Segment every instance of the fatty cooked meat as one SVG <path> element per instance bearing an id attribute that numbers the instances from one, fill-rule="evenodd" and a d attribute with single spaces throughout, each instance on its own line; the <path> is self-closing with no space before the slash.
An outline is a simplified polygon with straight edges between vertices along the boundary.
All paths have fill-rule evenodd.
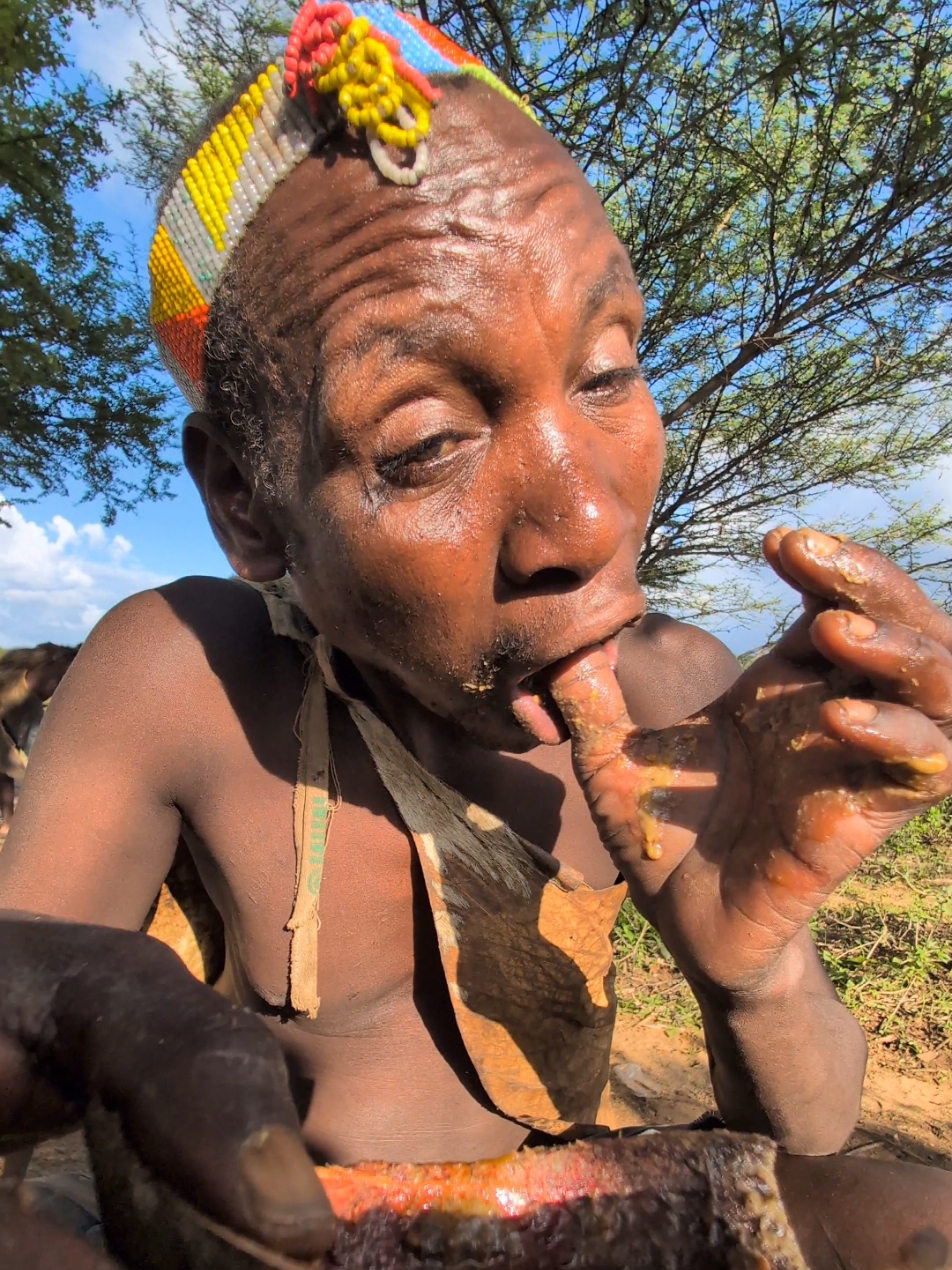
<path id="1" fill-rule="evenodd" d="M 108 1246 L 128 1270 L 427 1270 L 807 1270 L 781 1203 L 775 1171 L 776 1146 L 766 1138 L 723 1131 L 669 1131 L 632 1138 L 595 1137 L 548 1148 L 526 1149 L 500 1159 L 458 1164 L 368 1164 L 317 1169 L 337 1219 L 335 1242 L 326 1257 L 305 1262 L 265 1249 L 245 1235 L 214 1223 L 146 1169 L 126 1139 L 116 1114 L 95 1106 L 87 1111 L 86 1127 Z"/>
<path id="2" fill-rule="evenodd" d="M 317 1169 L 340 1224 L 330 1262 L 346 1270 L 474 1270 L 478 1267 L 513 1270 L 638 1270 L 642 1267 L 701 1270 L 742 1267 L 760 1270 L 803 1270 L 804 1263 L 786 1219 L 774 1174 L 775 1147 L 768 1140 L 722 1132 L 669 1132 L 630 1139 L 591 1139 L 560 1147 L 525 1150 L 497 1160 L 445 1165 L 374 1164 Z"/>

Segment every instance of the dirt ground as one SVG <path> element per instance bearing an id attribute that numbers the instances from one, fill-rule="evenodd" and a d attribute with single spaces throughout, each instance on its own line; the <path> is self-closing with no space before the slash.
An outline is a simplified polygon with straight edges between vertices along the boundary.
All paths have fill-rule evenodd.
<path id="1" fill-rule="evenodd" d="M 658 1025 L 637 1024 L 620 1013 L 613 1047 L 610 1115 L 614 1126 L 688 1123 L 714 1107 L 702 1034 L 691 1029 L 667 1029 Z M 898 1158 L 952 1170 L 952 1081 L 942 1076 L 933 1079 L 901 1075 L 878 1064 L 873 1057 L 868 1070 L 861 1120 L 847 1147 L 847 1152 L 882 1158 Z"/>
<path id="2" fill-rule="evenodd" d="M 91 1171 L 82 1133 L 78 1131 L 62 1138 L 51 1140 L 42 1144 L 34 1151 L 27 1174 L 28 1177 L 39 1177 L 62 1173 L 77 1173 L 91 1177 Z"/>

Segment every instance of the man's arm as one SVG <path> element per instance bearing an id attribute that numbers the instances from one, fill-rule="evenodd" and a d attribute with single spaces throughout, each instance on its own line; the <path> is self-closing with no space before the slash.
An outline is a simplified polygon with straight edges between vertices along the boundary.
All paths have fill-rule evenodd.
<path id="1" fill-rule="evenodd" d="M 304 1146 L 279 1044 L 260 1020 L 196 981 L 171 951 L 147 936 L 96 927 L 26 918 L 0 913 L 0 1090 L 0 1151 L 30 1139 L 40 1111 L 57 1103 L 75 1116 L 92 1110 L 100 1132 L 105 1121 L 152 1174 L 213 1219 L 291 1255 L 310 1258 L 326 1249 L 334 1237 L 334 1218 Z"/>
<path id="2" fill-rule="evenodd" d="M 753 995 L 731 994 L 691 983 L 701 1010 L 709 1056 L 712 1083 L 719 1111 L 728 1129 L 769 1134 L 791 1155 L 832 1155 L 844 1145 L 858 1120 L 868 1047 L 862 1028 L 840 1001 L 822 965 L 807 927 L 788 945 L 772 984 Z"/>
<path id="3" fill-rule="evenodd" d="M 867 1049 L 862 1029 L 838 998 L 818 956 L 807 928 L 791 942 L 770 986 L 753 996 L 735 995 L 690 981 L 702 1012 L 716 1102 L 725 1123 L 734 1130 L 768 1133 L 793 1154 L 827 1154 L 839 1149 L 852 1131 L 859 1113 Z M 619 648 L 618 678 L 630 716 L 642 727 L 668 727 L 718 699 L 742 673 L 739 663 L 717 638 L 699 629 L 653 612 L 646 616 Z"/>
<path id="4" fill-rule="evenodd" d="M 172 862 L 181 824 L 178 806 L 189 760 L 176 718 L 178 702 L 187 700 L 196 657 L 194 637 L 181 626 L 162 597 L 151 591 L 134 597 L 110 612 L 90 636 L 53 699 L 32 753 L 13 825 L 0 857 L 0 907 L 129 929 L 140 928 Z"/>

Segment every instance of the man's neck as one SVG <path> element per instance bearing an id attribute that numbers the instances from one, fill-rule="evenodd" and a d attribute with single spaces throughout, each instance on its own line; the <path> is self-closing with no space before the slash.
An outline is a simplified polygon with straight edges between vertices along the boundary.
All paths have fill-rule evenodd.
<path id="1" fill-rule="evenodd" d="M 443 718 L 427 708 L 386 674 L 369 665 L 361 664 L 355 666 L 360 676 L 367 700 L 422 766 L 428 771 L 455 789 L 465 784 L 464 774 L 492 760 L 494 753 L 474 743 L 456 723 Z"/>

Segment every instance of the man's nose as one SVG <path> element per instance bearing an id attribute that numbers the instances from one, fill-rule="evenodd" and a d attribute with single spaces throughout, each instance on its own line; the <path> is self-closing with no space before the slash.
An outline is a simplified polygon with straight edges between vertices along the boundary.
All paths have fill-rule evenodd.
<path id="1" fill-rule="evenodd" d="M 505 578 L 520 589 L 559 590 L 584 584 L 612 561 L 637 524 L 634 510 L 622 499 L 617 478 L 621 464 L 611 462 L 611 446 L 604 432 L 574 417 L 568 427 L 556 422 L 532 431 L 531 441 L 515 463 L 510 459 L 512 509 L 502 539 L 498 562 Z"/>

